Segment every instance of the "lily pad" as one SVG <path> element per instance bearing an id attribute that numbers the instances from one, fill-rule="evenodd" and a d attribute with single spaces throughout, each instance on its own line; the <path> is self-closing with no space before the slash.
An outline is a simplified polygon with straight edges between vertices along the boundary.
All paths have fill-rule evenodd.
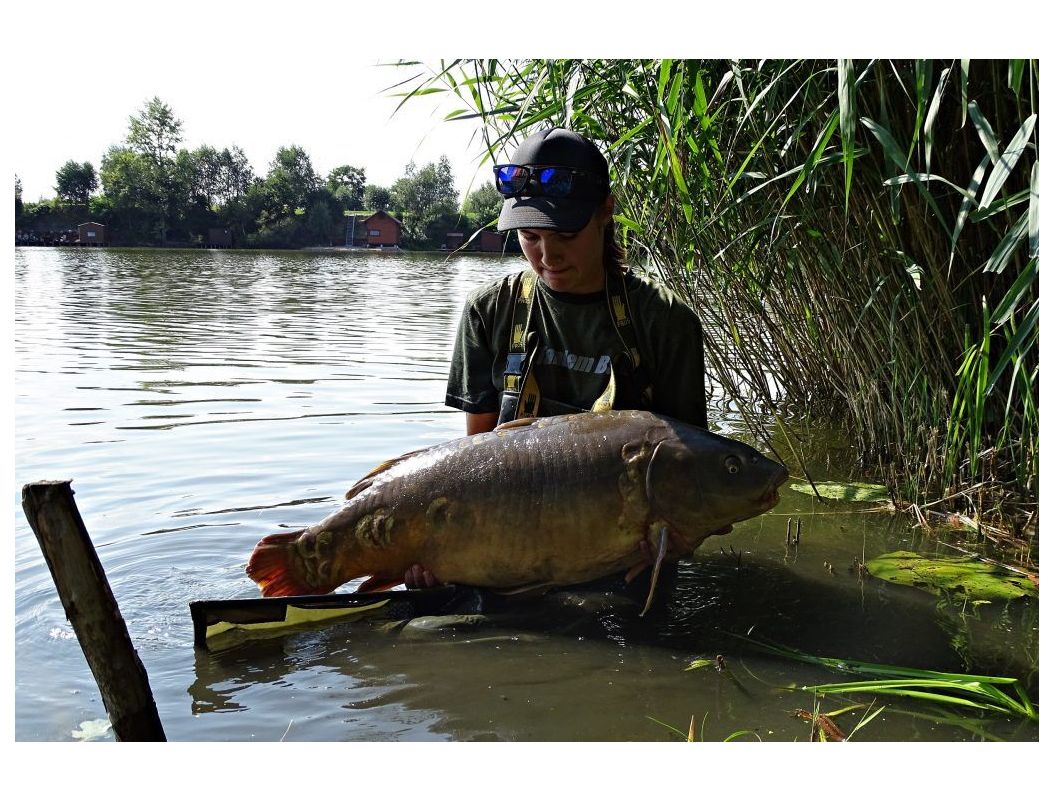
<path id="1" fill-rule="evenodd" d="M 971 600 L 1007 600 L 1036 596 L 1037 588 L 1026 576 L 1016 574 L 970 556 L 939 558 L 929 558 L 910 551 L 896 551 L 879 556 L 867 562 L 866 567 L 872 576 L 894 583 L 915 586 L 935 594 L 947 591 L 965 595 Z"/>
<path id="2" fill-rule="evenodd" d="M 109 719 L 95 719 L 81 722 L 78 730 L 71 731 L 72 738 L 86 741 L 90 741 L 104 738 L 112 728 Z"/>
<path id="3" fill-rule="evenodd" d="M 828 482 L 816 482 L 816 491 L 820 496 L 834 500 L 857 502 L 878 502 L 890 500 L 886 487 L 882 485 L 856 482 L 851 483 Z M 808 483 L 790 483 L 789 488 L 795 491 L 810 495 L 814 494 L 812 485 Z"/>

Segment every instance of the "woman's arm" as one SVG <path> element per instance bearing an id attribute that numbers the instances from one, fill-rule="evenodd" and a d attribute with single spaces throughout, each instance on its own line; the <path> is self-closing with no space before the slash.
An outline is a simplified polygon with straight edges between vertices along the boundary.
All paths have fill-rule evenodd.
<path id="1" fill-rule="evenodd" d="M 466 430 L 468 435 L 490 431 L 496 427 L 499 414 L 496 412 L 487 412 L 483 413 L 466 413 Z"/>

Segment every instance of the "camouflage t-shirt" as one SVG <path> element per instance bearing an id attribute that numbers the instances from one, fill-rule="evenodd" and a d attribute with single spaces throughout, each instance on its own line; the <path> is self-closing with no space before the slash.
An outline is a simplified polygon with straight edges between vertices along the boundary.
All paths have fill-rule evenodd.
<path id="1" fill-rule="evenodd" d="M 535 360 L 535 372 L 542 399 L 540 415 L 546 416 L 589 409 L 608 384 L 611 360 L 629 358 L 611 319 L 604 291 L 583 295 L 555 292 L 538 280 L 530 327 L 540 335 L 540 349 Z M 671 291 L 628 272 L 626 282 L 629 309 L 642 358 L 653 392 L 650 410 L 705 427 L 704 358 L 700 320 L 693 311 Z M 513 297 L 516 272 L 473 291 L 466 300 L 453 351 L 445 404 L 473 414 L 499 411 L 514 306 Z M 620 382 L 617 408 L 639 408 L 643 405 L 625 394 Z"/>

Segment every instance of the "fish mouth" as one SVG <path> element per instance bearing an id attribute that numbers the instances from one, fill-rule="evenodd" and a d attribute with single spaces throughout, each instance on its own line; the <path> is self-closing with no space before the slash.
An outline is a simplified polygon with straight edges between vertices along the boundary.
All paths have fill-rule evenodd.
<path id="1" fill-rule="evenodd" d="M 759 499 L 759 501 L 762 507 L 759 513 L 765 513 L 778 505 L 780 498 L 779 491 L 779 487 L 789 479 L 789 473 L 785 467 L 782 467 L 772 479 Z"/>

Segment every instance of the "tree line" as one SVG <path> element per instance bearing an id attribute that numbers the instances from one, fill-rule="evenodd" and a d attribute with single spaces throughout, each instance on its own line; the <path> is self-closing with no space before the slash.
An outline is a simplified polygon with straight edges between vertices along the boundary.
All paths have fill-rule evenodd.
<path id="1" fill-rule="evenodd" d="M 228 229 L 235 247 L 290 248 L 344 243 L 345 211 L 387 211 L 403 223 L 401 245 L 413 250 L 442 247 L 448 232 L 470 233 L 496 220 L 502 199 L 491 184 L 472 191 L 461 205 L 448 158 L 421 166 L 409 162 L 403 175 L 388 187 L 366 183 L 365 168 L 348 164 L 337 166 L 324 176 L 317 172 L 306 150 L 295 144 L 279 147 L 264 176 L 256 175 L 243 150 L 235 144 L 221 149 L 206 144 L 192 150 L 182 148 L 183 123 L 166 103 L 154 96 L 129 121 L 127 136 L 104 153 L 97 171 L 91 162 L 66 161 L 56 172 L 55 198 L 33 203 L 23 202 L 21 182 L 15 177 L 16 229 L 57 230 L 90 220 L 106 224 L 109 243 L 148 246 L 206 244 L 210 228 Z"/>

